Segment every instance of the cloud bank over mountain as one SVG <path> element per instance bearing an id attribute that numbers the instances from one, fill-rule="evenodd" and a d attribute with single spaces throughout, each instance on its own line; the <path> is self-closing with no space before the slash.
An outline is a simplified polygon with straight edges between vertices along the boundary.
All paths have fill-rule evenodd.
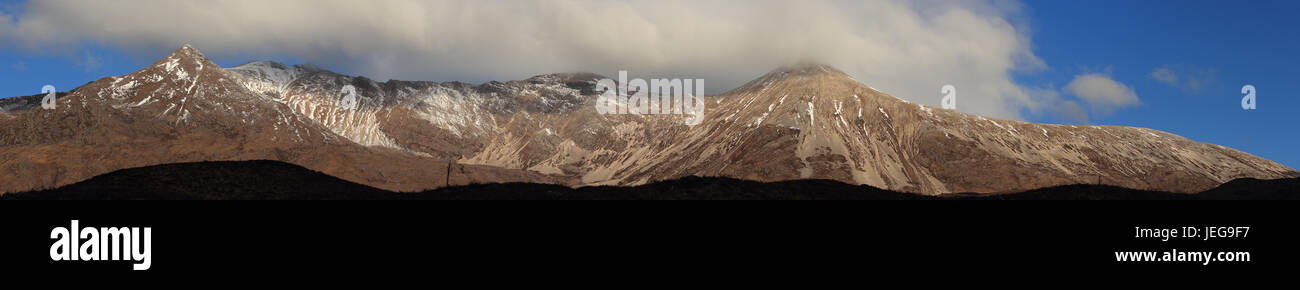
<path id="1" fill-rule="evenodd" d="M 1065 88 L 1066 91 L 1080 98 L 1092 108 L 1094 113 L 1105 115 L 1122 108 L 1140 105 L 1141 101 L 1133 88 L 1113 80 L 1110 76 L 1096 73 L 1077 75 Z"/>
<path id="2" fill-rule="evenodd" d="M 624 69 L 639 77 L 704 78 L 711 93 L 730 89 L 777 66 L 808 60 L 829 64 L 878 89 L 921 104 L 938 106 L 943 84 L 957 86 L 962 112 L 1022 120 L 1022 114 L 1053 111 L 1062 99 L 1034 94 L 1036 90 L 1015 82 L 1012 73 L 1046 67 L 1032 50 L 1029 30 L 1021 19 L 1021 5 L 1014 1 L 905 1 L 897 0 L 847 1 L 589 1 L 567 0 L 523 1 L 284 0 L 276 1 L 237 0 L 219 1 L 138 0 L 110 1 L 47 0 L 26 2 L 20 14 L 0 15 L 0 39 L 10 46 L 33 51 L 68 49 L 77 52 L 80 45 L 98 45 L 151 55 L 188 42 L 214 56 L 291 57 L 380 79 L 487 81 L 562 71 L 590 71 L 608 75 Z"/>

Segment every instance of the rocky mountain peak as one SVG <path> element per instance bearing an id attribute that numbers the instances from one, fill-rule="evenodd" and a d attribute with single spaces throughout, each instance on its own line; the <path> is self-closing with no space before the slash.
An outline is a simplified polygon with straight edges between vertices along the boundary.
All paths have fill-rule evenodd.
<path id="1" fill-rule="evenodd" d="M 179 48 L 174 51 L 168 57 L 176 57 L 188 59 L 207 61 L 209 60 L 207 56 L 200 51 L 187 43 Z"/>
<path id="2" fill-rule="evenodd" d="M 787 96 L 804 97 L 820 96 L 823 100 L 852 98 L 856 96 L 873 99 L 885 95 L 878 92 L 873 88 L 856 80 L 845 73 L 829 65 L 807 61 L 777 68 L 724 95 L 758 95 L 765 99 L 778 98 Z"/>
<path id="3" fill-rule="evenodd" d="M 807 76 L 823 74 L 831 74 L 846 75 L 843 72 L 829 65 L 812 61 L 803 61 L 781 67 L 780 67 L 770 72 L 768 75 L 801 76 Z"/>
<path id="4" fill-rule="evenodd" d="M 170 56 L 182 56 L 187 58 L 204 59 L 207 57 L 198 50 L 189 44 L 186 44 L 174 51 Z"/>
<path id="5" fill-rule="evenodd" d="M 220 67 L 210 60 L 201 52 L 190 45 L 186 44 L 172 52 L 171 54 L 161 59 L 154 63 L 153 67 L 158 67 L 171 72 L 179 70 L 186 72 L 181 76 L 192 75 L 206 68 L 220 69 Z"/>

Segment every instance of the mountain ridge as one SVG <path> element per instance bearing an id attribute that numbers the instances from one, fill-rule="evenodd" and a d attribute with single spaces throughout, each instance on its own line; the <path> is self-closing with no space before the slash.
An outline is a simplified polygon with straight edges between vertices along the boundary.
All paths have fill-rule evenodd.
<path id="1" fill-rule="evenodd" d="M 476 173 L 462 182 L 541 182 L 568 186 L 637 185 L 692 176 L 718 176 L 765 182 L 805 179 L 827 179 L 925 195 L 958 192 L 1016 192 L 1055 185 L 1101 182 L 1110 186 L 1196 193 L 1239 178 L 1284 178 L 1300 175 L 1292 169 L 1230 148 L 1191 141 L 1173 134 L 1142 128 L 1037 124 L 988 118 L 914 104 L 876 90 L 829 66 L 807 62 L 778 68 L 724 94 L 708 96 L 705 122 L 697 126 L 682 126 L 683 115 L 601 115 L 594 110 L 596 73 L 545 74 L 522 80 L 478 84 L 391 80 L 384 82 L 340 74 L 310 66 L 254 61 L 224 70 L 191 46 L 184 46 L 152 65 L 124 76 L 103 78 L 62 95 L 57 110 L 20 109 L 0 112 L 0 167 L 16 174 L 0 176 L 0 191 L 8 192 L 57 187 L 119 169 L 182 162 L 271 159 L 294 163 L 347 180 L 395 191 L 414 191 L 446 186 L 447 168 L 458 166 Z M 357 108 L 342 105 L 344 86 L 356 88 Z"/>

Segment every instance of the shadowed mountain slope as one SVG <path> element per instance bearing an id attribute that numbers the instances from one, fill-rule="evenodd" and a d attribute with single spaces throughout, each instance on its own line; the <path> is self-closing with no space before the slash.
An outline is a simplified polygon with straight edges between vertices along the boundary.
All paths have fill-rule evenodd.
<path id="1" fill-rule="evenodd" d="M 449 187 L 431 191 L 408 193 L 390 192 L 346 181 L 298 166 L 277 161 L 246 161 L 242 162 L 210 162 L 162 165 L 122 170 L 54 190 L 3 195 L 0 199 L 21 200 L 35 199 L 82 200 L 125 199 L 166 200 L 309 200 L 332 199 L 365 200 L 585 200 L 617 200 L 624 199 L 647 200 L 929 200 L 956 199 L 1039 200 L 1168 200 L 1300 199 L 1300 179 L 1268 180 L 1239 180 L 1200 194 L 1184 194 L 1136 190 L 1096 185 L 1074 185 L 1053 187 L 1012 194 L 997 195 L 959 194 L 937 197 L 890 191 L 862 185 L 852 185 L 830 180 L 804 180 L 766 183 L 725 178 L 709 178 L 691 177 L 629 187 L 605 186 L 574 188 L 554 185 L 525 183 L 479 184 Z"/>

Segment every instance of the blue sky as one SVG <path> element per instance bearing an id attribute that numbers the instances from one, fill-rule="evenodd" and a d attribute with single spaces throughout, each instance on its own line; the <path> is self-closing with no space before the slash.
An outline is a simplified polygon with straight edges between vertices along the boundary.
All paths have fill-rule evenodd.
<path id="1" fill-rule="evenodd" d="M 1174 133 L 1194 140 L 1228 146 L 1294 167 L 1300 167 L 1300 137 L 1293 126 L 1300 124 L 1300 60 L 1297 55 L 1300 38 L 1300 21 L 1290 14 L 1300 9 L 1300 1 L 1207 1 L 1191 0 L 1157 1 L 1108 0 L 1070 1 L 1025 1 L 1015 23 L 1028 32 L 1031 52 L 1044 62 L 1045 69 L 1012 71 L 1011 78 L 1021 87 L 1050 89 L 1066 100 L 1079 100 L 1065 88 L 1080 75 L 1101 74 L 1129 88 L 1140 100 L 1140 104 L 1089 112 L 1086 123 L 1145 127 Z M 129 73 L 149 64 L 175 48 L 168 45 L 128 46 L 109 42 L 88 40 L 35 49 L 0 44 L 0 96 L 32 95 L 49 83 L 63 92 L 102 77 Z M 287 53 L 263 53 L 268 50 L 228 51 L 208 55 L 225 68 L 250 60 L 274 60 L 290 63 L 301 63 L 300 59 L 321 59 Z M 1079 123 L 1079 119 L 1052 112 L 1024 113 L 1026 121 L 1057 123 Z M 1258 110 L 1246 111 L 1240 108 L 1242 86 L 1249 84 L 1257 88 Z M 22 19 L 24 1 L 0 0 L 0 10 Z M 325 62 L 323 66 L 343 73 L 360 74 L 367 70 Z M 1162 68 L 1178 79 L 1157 79 L 1152 73 Z M 459 80 L 482 81 L 483 74 L 466 75 Z M 424 80 L 455 80 L 454 75 Z"/>
<path id="2" fill-rule="evenodd" d="M 1156 1 L 1093 0 L 1089 1 L 1036 1 L 1028 3 L 1033 30 L 1034 51 L 1052 67 L 1051 71 L 1018 77 L 1025 83 L 1051 83 L 1062 88 L 1074 74 L 1088 70 L 1110 70 L 1114 80 L 1130 85 L 1141 99 L 1142 105 L 1120 110 L 1109 116 L 1092 116 L 1092 123 L 1146 127 L 1173 133 L 1198 141 L 1223 145 L 1276 161 L 1293 168 L 1300 167 L 1300 135 L 1296 127 L 1300 122 L 1300 38 L 1300 21 L 1292 15 L 1300 6 L 1300 1 Z M 1172 87 L 1150 77 L 1152 70 L 1166 65 L 1193 71 L 1213 71 L 1214 78 L 1200 90 Z M 1241 87 L 1247 84 L 1257 87 L 1257 110 L 1241 110 Z M 1054 116 L 1040 116 L 1030 121 L 1065 122 Z"/>

